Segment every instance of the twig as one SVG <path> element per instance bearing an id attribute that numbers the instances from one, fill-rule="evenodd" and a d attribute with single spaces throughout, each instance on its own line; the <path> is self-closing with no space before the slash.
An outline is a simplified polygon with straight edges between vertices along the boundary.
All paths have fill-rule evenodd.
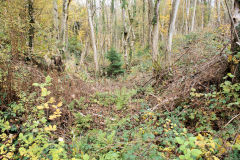
<path id="1" fill-rule="evenodd" d="M 239 114 L 235 116 L 222 128 L 224 128 L 229 125 L 232 121 L 240 115 L 240 114 Z"/>

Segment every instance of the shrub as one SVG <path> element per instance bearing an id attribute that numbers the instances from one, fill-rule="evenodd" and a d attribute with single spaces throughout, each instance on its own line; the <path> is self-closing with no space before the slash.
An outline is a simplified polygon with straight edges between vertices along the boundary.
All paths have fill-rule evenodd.
<path id="1" fill-rule="evenodd" d="M 110 62 L 110 64 L 107 68 L 107 74 L 108 76 L 112 76 L 116 77 L 117 75 L 125 73 L 124 72 L 123 68 L 122 70 L 122 65 L 121 56 L 115 49 L 111 48 L 110 52 L 109 50 L 106 57 Z"/>

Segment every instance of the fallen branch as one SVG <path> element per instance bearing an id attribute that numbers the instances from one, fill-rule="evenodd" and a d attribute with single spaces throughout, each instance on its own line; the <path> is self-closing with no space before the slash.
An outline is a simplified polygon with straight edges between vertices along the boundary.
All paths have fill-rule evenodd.
<path id="1" fill-rule="evenodd" d="M 240 114 L 236 115 L 222 128 L 224 128 L 229 125 L 232 121 L 240 115 Z"/>

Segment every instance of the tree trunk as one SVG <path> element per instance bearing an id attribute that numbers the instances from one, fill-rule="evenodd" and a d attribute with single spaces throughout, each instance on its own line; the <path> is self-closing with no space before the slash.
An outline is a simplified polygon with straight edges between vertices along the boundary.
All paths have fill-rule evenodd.
<path id="1" fill-rule="evenodd" d="M 232 57 L 239 53 L 240 51 L 240 44 L 239 40 L 240 30 L 240 1 L 238 0 L 234 0 L 234 4 L 232 20 L 232 37 L 233 37 L 231 49 L 232 51 Z M 239 72 L 239 66 L 238 62 L 237 64 L 232 60 L 230 64 L 231 72 L 232 74 L 237 76 L 239 78 L 240 73 Z"/>
<path id="2" fill-rule="evenodd" d="M 168 55 L 169 62 L 171 63 L 171 59 L 172 43 L 173 35 L 175 28 L 175 24 L 178 11 L 180 0 L 176 0 L 172 7 L 172 11 L 170 21 L 168 35 L 168 43 L 167 47 Z"/>
<path id="3" fill-rule="evenodd" d="M 93 23 L 92 18 L 92 13 L 90 4 L 88 0 L 86 1 L 87 5 L 88 15 L 88 20 L 90 28 L 90 31 L 92 46 L 94 54 L 95 70 L 96 74 L 97 73 L 99 72 L 98 57 L 97 49 L 96 45 L 96 41 L 95 36 Z"/>
<path id="4" fill-rule="evenodd" d="M 55 45 L 56 51 L 58 50 L 57 47 L 58 49 L 58 44 L 60 36 L 59 33 L 59 20 L 58 9 L 57 0 L 53 0 L 53 23 L 54 31 L 53 35 L 54 33 Z"/>
<path id="5" fill-rule="evenodd" d="M 186 22 L 185 26 L 186 24 L 185 28 L 186 26 L 185 31 L 187 35 L 189 32 L 189 20 L 190 6 L 190 0 L 186 0 L 186 19 L 185 24 Z"/>
<path id="6" fill-rule="evenodd" d="M 85 57 L 86 57 L 87 53 L 89 48 L 88 48 L 89 46 L 89 42 L 87 36 L 88 38 L 88 33 L 86 36 L 85 43 L 85 47 L 84 51 L 81 55 L 80 64 L 80 66 L 83 66 Z"/>
<path id="7" fill-rule="evenodd" d="M 67 35 L 68 29 L 68 15 L 69 7 L 71 0 L 63 0 L 63 10 L 62 15 L 61 30 L 61 42 L 63 54 L 67 51 L 68 47 L 67 45 L 68 33 Z"/>
<path id="8" fill-rule="evenodd" d="M 114 44 L 115 39 L 115 35 L 114 24 L 115 10 L 115 4 L 114 0 L 111 0 L 111 15 L 110 13 L 111 17 L 110 19 L 111 31 L 111 47 L 115 47 L 115 42 Z"/>
<path id="9" fill-rule="evenodd" d="M 142 45 L 145 45 L 145 9 L 146 11 L 145 4 L 145 0 L 142 0 L 143 5 L 142 16 Z"/>
<path id="10" fill-rule="evenodd" d="M 151 43 L 152 39 L 151 37 L 152 35 L 152 18 L 153 4 L 152 0 L 148 0 L 148 47 L 149 45 L 151 49 L 152 47 L 152 41 Z"/>
<path id="11" fill-rule="evenodd" d="M 194 29 L 195 19 L 196 12 L 197 0 L 194 0 L 194 4 L 193 13 L 191 25 L 191 31 L 192 33 Z"/>
<path id="12" fill-rule="evenodd" d="M 124 59 L 126 68 L 128 68 L 128 59 L 127 44 L 127 40 L 128 34 L 126 22 L 126 8 L 125 10 L 126 6 L 125 1 L 123 1 L 122 4 L 122 13 L 123 29 L 123 39 L 122 37 L 123 43 L 122 41 L 123 45 Z"/>
<path id="13" fill-rule="evenodd" d="M 160 0 L 156 0 L 155 5 L 154 12 L 154 16 L 152 22 L 153 27 L 152 36 L 152 58 L 153 62 L 155 62 L 156 63 L 158 59 L 158 54 L 159 54 L 158 50 L 158 46 L 159 32 L 159 14 Z"/>
<path id="14" fill-rule="evenodd" d="M 29 43 L 28 45 L 30 53 L 30 57 L 33 56 L 31 55 L 33 51 L 34 35 L 34 29 L 35 31 L 34 24 L 35 22 L 34 17 L 34 13 L 33 0 L 28 0 L 28 8 L 29 24 L 29 34 L 28 32 L 29 39 Z"/>
<path id="15" fill-rule="evenodd" d="M 216 2 L 217 14 L 217 18 L 218 26 L 222 25 L 221 24 L 221 0 L 217 0 Z"/>

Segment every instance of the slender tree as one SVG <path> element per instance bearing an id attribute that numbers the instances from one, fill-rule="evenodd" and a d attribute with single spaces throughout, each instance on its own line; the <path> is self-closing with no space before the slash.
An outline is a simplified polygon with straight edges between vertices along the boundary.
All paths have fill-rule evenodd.
<path id="1" fill-rule="evenodd" d="M 99 72 L 98 57 L 98 56 L 96 44 L 95 34 L 94 29 L 92 17 L 91 5 L 88 0 L 86 2 L 87 6 L 88 16 L 88 20 L 90 28 L 90 31 L 92 46 L 94 54 L 95 70 L 96 74 L 97 73 Z"/>
<path id="2" fill-rule="evenodd" d="M 232 38 L 233 36 L 231 51 L 232 49 L 232 56 L 233 56 L 240 52 L 240 41 L 239 37 L 240 33 L 240 1 L 238 0 L 234 0 L 234 4 L 233 13 L 232 17 L 230 16 L 232 24 Z M 235 75 L 239 78 L 240 75 L 239 64 L 237 64 L 232 61 L 231 62 L 230 67 L 231 69 L 231 73 Z M 230 10 L 229 8 L 228 6 L 228 10 Z M 230 11 L 229 14 L 230 15 L 231 15 Z M 227 4 L 226 4 L 227 6 L 229 5 Z"/>
<path id="3" fill-rule="evenodd" d="M 171 59 L 172 43 L 173 35 L 175 28 L 176 19 L 178 11 L 180 0 L 176 0 L 172 7 L 172 9 L 170 21 L 169 25 L 168 38 L 167 50 L 168 52 L 169 61 L 171 64 Z"/>
<path id="4" fill-rule="evenodd" d="M 34 26 L 35 21 L 34 17 L 34 13 L 33 0 L 28 0 L 28 7 L 29 23 L 29 34 L 28 32 L 29 37 L 29 41 L 28 45 L 30 53 L 31 55 L 33 51 L 34 35 L 34 29 L 35 31 Z"/>
<path id="5" fill-rule="evenodd" d="M 122 40 L 123 48 L 124 58 L 126 69 L 129 65 L 128 62 L 128 58 L 127 43 L 128 33 L 127 29 L 126 18 L 126 9 L 127 5 L 126 2 L 127 4 L 126 0 L 122 0 L 121 4 L 122 8 L 122 19 L 123 27 Z"/>
<path id="6" fill-rule="evenodd" d="M 68 18 L 69 6 L 71 2 L 71 0 L 63 0 L 63 7 L 62 14 L 61 29 L 61 40 L 62 50 L 64 54 L 67 50 L 68 48 L 67 42 L 68 44 Z"/>
<path id="7" fill-rule="evenodd" d="M 143 4 L 142 11 L 142 44 L 145 45 L 145 10 L 146 12 L 145 0 L 142 0 L 142 6 Z"/>
<path id="8" fill-rule="evenodd" d="M 195 17 L 196 13 L 197 1 L 198 0 L 194 0 L 193 13 L 191 25 L 191 33 L 194 29 L 195 19 L 196 15 Z"/>
<path id="9" fill-rule="evenodd" d="M 54 31 L 53 35 L 54 33 L 55 43 L 56 41 L 55 45 L 58 46 L 58 42 L 60 37 L 59 32 L 59 22 L 58 7 L 57 0 L 53 0 L 53 23 Z"/>
<path id="10" fill-rule="evenodd" d="M 190 8 L 190 4 L 191 0 L 186 0 L 186 13 L 185 26 L 185 32 L 188 33 L 189 31 L 189 20 Z"/>
<path id="11" fill-rule="evenodd" d="M 152 34 L 151 38 L 152 36 L 152 58 L 153 62 L 157 62 L 158 58 L 159 50 L 158 52 L 158 47 L 159 31 L 159 14 L 160 0 L 156 0 L 155 5 L 154 11 L 154 15 L 152 20 L 152 24 L 153 28 Z"/>
<path id="12" fill-rule="evenodd" d="M 153 10 L 153 4 L 152 0 L 148 0 L 148 47 L 149 45 L 151 49 L 152 41 L 151 43 L 152 39 L 151 37 L 152 35 L 152 22 L 153 12 L 152 14 Z"/>

